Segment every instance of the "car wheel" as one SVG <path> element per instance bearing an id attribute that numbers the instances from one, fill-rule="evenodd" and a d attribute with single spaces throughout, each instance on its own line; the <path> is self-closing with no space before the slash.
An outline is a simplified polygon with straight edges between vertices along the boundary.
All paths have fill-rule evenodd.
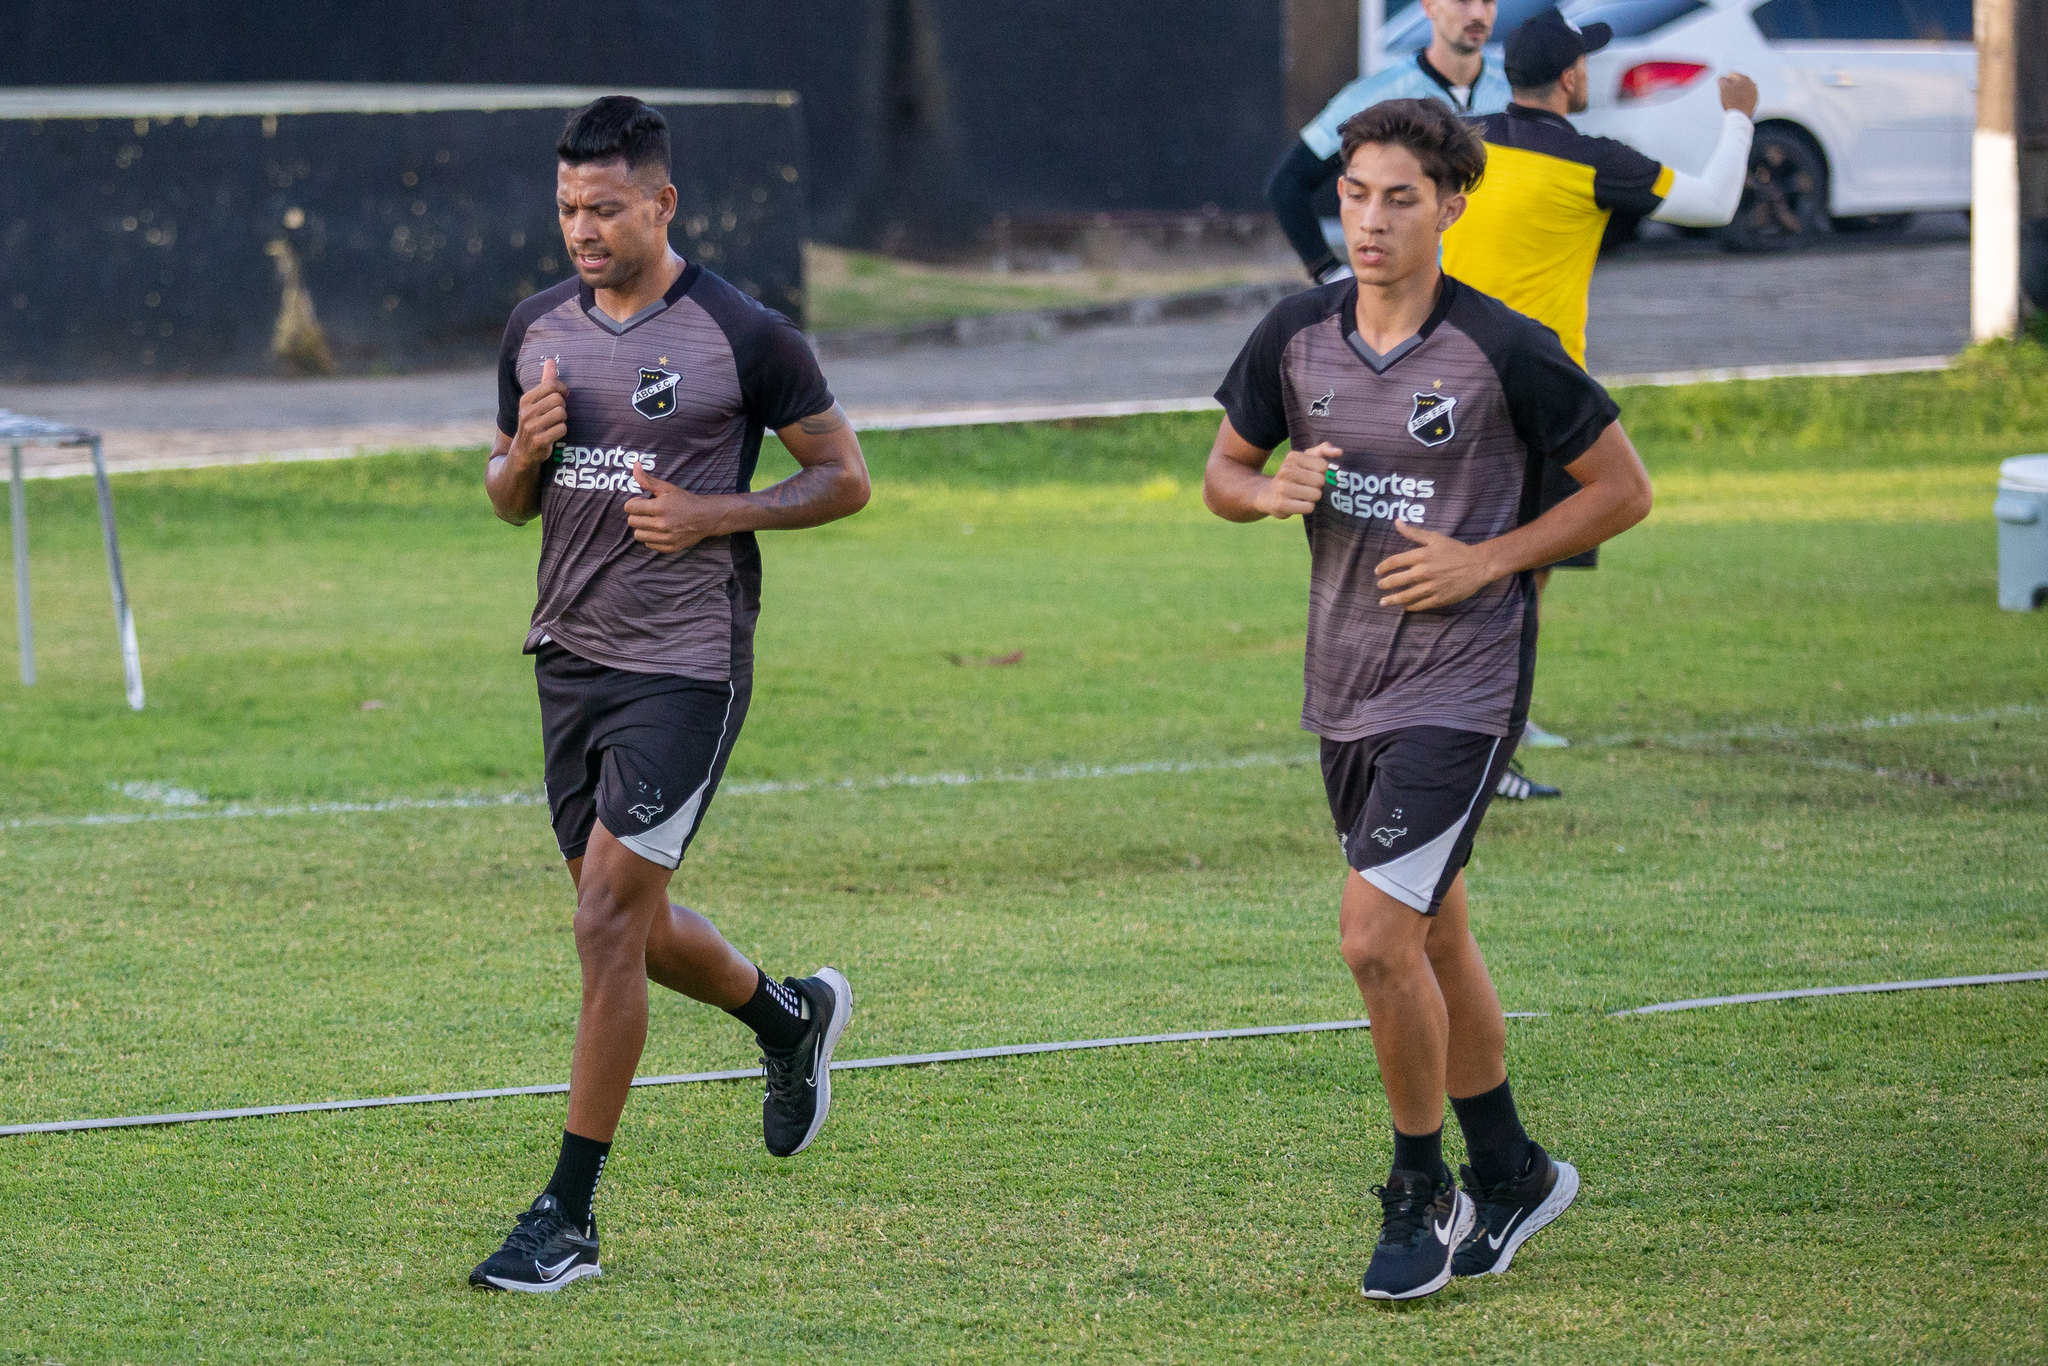
<path id="1" fill-rule="evenodd" d="M 1894 231 L 1906 227 L 1913 215 L 1909 213 L 1891 213 L 1831 218 L 1830 223 L 1833 231 L 1843 233 L 1861 233 Z"/>
<path id="2" fill-rule="evenodd" d="M 1808 243 L 1827 227 L 1827 170 L 1819 150 L 1802 134 L 1782 125 L 1763 125 L 1756 130 L 1749 158 L 1748 178 L 1733 221 L 1720 231 L 1723 245 L 1731 251 L 1753 252 L 1772 251 Z"/>

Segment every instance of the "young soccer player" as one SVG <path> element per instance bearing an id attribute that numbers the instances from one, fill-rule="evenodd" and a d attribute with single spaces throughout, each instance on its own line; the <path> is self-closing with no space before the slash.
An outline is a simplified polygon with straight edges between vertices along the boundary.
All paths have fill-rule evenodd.
<path id="1" fill-rule="evenodd" d="M 1216 395 L 1226 411 L 1206 467 L 1205 501 L 1226 520 L 1302 516 L 1311 552 L 1303 727 L 1322 736 L 1322 770 L 1339 840 L 1350 866 L 1339 909 L 1341 952 L 1364 999 L 1395 1134 L 1380 1235 L 1361 1286 L 1367 1297 L 1405 1300 L 1434 1292 L 1453 1276 L 1504 1272 L 1524 1240 L 1561 1214 L 1577 1194 L 1578 1174 L 1527 1137 L 1507 1082 L 1504 1015 L 1468 923 L 1464 869 L 1482 816 L 1526 719 L 1538 625 L 1531 571 L 1606 541 L 1648 514 L 1651 485 L 1606 392 L 1566 355 L 1551 331 L 1441 272 L 1440 244 L 1486 165 L 1480 136 L 1439 100 L 1390 100 L 1354 116 L 1342 128 L 1341 213 L 1352 279 L 1285 299 L 1257 327 Z M 1442 1158 L 1442 1115 L 1448 1093 L 1469 1154 L 1460 1192 Z M 1538 515 L 1544 469 L 1568 469 L 1580 491 Z M 1290 446 L 1276 474 L 1264 473 L 1273 449 Z"/>
<path id="2" fill-rule="evenodd" d="M 573 114 L 557 147 L 559 221 L 576 276 L 523 301 L 512 313 L 501 356 L 499 428 L 486 486 L 497 515 L 515 525 L 542 518 L 538 598 L 524 649 L 535 656 L 551 820 L 577 894 L 574 927 L 583 985 L 565 1130 L 554 1175 L 501 1248 L 470 1275 L 476 1286 L 545 1293 L 601 1271 L 592 1203 L 646 1038 L 649 981 L 723 1008 L 757 1034 L 767 1077 L 763 1137 L 771 1154 L 790 1157 L 811 1143 L 830 1111 L 830 1057 L 853 1008 L 850 986 L 835 968 L 777 982 L 727 943 L 707 918 L 669 901 L 667 885 L 706 814 L 748 710 L 762 574 L 756 531 L 817 526 L 860 510 L 870 487 L 859 444 L 796 327 L 669 247 L 667 231 L 677 207 L 665 120 L 638 99 L 612 95 Z M 775 430 L 801 471 L 761 493 L 749 489 L 764 430 Z"/>

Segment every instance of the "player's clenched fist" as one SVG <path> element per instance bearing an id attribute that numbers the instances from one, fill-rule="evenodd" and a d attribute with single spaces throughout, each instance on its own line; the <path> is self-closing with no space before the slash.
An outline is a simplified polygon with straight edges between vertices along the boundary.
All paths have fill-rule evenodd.
<path id="1" fill-rule="evenodd" d="M 522 465 L 542 462 L 567 435 L 567 387 L 559 378 L 555 360 L 544 359 L 540 383 L 521 397 L 518 412 L 517 433 L 513 439 L 512 456 Z"/>
<path id="2" fill-rule="evenodd" d="M 643 496 L 627 500 L 623 506 L 634 538 L 660 554 L 676 554 L 721 531 L 719 520 L 723 507 L 719 499 L 695 494 L 660 479 L 636 460 L 630 468 L 636 481 L 644 492 Z"/>
<path id="3" fill-rule="evenodd" d="M 1759 92 L 1755 83 L 1749 76 L 1739 73 L 1731 73 L 1721 77 L 1718 84 L 1723 110 L 1739 112 L 1753 118 L 1759 102 Z"/>
<path id="4" fill-rule="evenodd" d="M 1255 505 L 1258 511 L 1272 517 L 1282 519 L 1311 512 L 1323 495 L 1326 474 L 1333 461 L 1341 457 L 1343 451 L 1328 443 L 1321 443 L 1306 450 L 1290 450 L 1279 468 L 1258 495 Z"/>

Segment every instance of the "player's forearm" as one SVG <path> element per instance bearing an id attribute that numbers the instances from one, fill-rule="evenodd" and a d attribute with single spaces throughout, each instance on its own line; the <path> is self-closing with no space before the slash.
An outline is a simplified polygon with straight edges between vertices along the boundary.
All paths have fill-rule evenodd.
<path id="1" fill-rule="evenodd" d="M 725 496 L 719 519 L 720 534 L 769 530 L 801 529 L 818 526 L 853 515 L 868 503 L 871 484 L 857 450 L 851 462 L 832 461 L 811 465 L 767 489 Z"/>
<path id="2" fill-rule="evenodd" d="M 522 457 L 515 446 L 492 455 L 487 468 L 486 491 L 497 517 L 513 525 L 524 525 L 540 513 L 542 480 L 547 458 Z"/>
<path id="3" fill-rule="evenodd" d="M 1203 493 L 1205 505 L 1216 515 L 1231 522 L 1248 523 L 1263 519 L 1267 514 L 1258 507 L 1259 496 L 1272 481 L 1270 477 L 1220 453 L 1212 453 L 1205 470 Z"/>
<path id="4" fill-rule="evenodd" d="M 1314 196 L 1319 189 L 1334 180 L 1337 171 L 1331 161 L 1318 158 L 1306 144 L 1297 140 L 1271 173 L 1264 191 L 1281 229 L 1302 260 L 1311 278 L 1321 279 L 1321 274 L 1339 265 L 1324 236 L 1321 221 L 1314 208 Z"/>
<path id="5" fill-rule="evenodd" d="M 1748 157 L 1753 137 L 1753 124 L 1748 116 L 1736 110 L 1724 110 L 1720 137 L 1699 175 L 1675 172 L 1670 189 L 1651 217 L 1662 222 L 1689 227 L 1713 227 L 1728 224 L 1735 215 L 1747 177 Z"/>
<path id="6" fill-rule="evenodd" d="M 1491 577 L 1496 580 L 1527 570 L 1552 565 L 1600 545 L 1641 522 L 1650 512 L 1653 495 L 1648 479 L 1623 475 L 1584 483 L 1581 489 L 1526 525 L 1483 544 Z"/>

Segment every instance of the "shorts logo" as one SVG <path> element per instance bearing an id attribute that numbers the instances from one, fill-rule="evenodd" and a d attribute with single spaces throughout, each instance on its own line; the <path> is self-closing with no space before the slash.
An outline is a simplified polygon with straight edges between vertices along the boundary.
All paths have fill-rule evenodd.
<path id="1" fill-rule="evenodd" d="M 665 805 L 658 805 L 644 803 L 633 806 L 628 813 L 644 824 L 651 824 L 665 809 Z"/>
<path id="2" fill-rule="evenodd" d="M 1329 416 L 1332 403 L 1335 397 L 1334 388 L 1311 403 L 1308 412 L 1310 417 L 1325 417 Z"/>
<path id="3" fill-rule="evenodd" d="M 638 384 L 632 396 L 633 408 L 650 420 L 670 416 L 675 410 L 675 392 L 681 376 L 673 371 L 641 367 L 638 372 Z"/>
<path id="4" fill-rule="evenodd" d="M 1423 445 L 1433 447 L 1445 444 L 1455 436 L 1454 409 L 1457 401 L 1456 397 L 1431 393 L 1416 393 L 1414 397 L 1414 409 L 1406 424 L 1410 434 Z"/>
<path id="5" fill-rule="evenodd" d="M 1407 833 L 1407 828 L 1400 828 L 1378 827 L 1371 834 L 1371 838 L 1386 848 L 1391 848 L 1392 844 L 1402 837 Z"/>

